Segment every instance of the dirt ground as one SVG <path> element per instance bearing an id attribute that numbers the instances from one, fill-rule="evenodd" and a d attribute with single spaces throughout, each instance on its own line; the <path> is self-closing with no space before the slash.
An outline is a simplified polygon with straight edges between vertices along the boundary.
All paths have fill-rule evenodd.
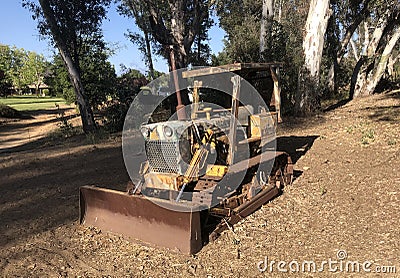
<path id="1" fill-rule="evenodd" d="M 63 117 L 69 120 L 72 125 L 79 125 L 79 120 L 76 116 L 75 108 L 71 105 L 61 104 L 63 105 L 58 105 L 58 108 L 31 111 L 22 113 L 21 119 L 1 118 L 0 116 L 0 152 L 8 152 L 22 149 L 23 148 L 29 149 L 30 143 L 35 144 L 39 140 L 49 136 L 49 132 L 54 131 L 61 123 L 60 119 Z"/>
<path id="2" fill-rule="evenodd" d="M 287 119 L 280 127 L 278 143 L 280 148 L 289 152 L 295 161 L 296 178 L 292 186 L 285 188 L 283 194 L 234 226 L 234 232 L 228 230 L 215 242 L 208 244 L 195 256 L 183 255 L 132 243 L 117 235 L 111 235 L 91 227 L 78 225 L 78 192 L 81 185 L 94 185 L 123 190 L 129 179 L 122 158 L 120 137 L 116 136 L 98 144 L 93 144 L 82 135 L 51 144 L 44 138 L 35 139 L 13 148 L 4 148 L 6 130 L 10 131 L 10 124 L 18 124 L 39 128 L 41 119 L 35 123 L 22 121 L 3 123 L 0 127 L 2 153 L 0 153 L 0 276 L 6 277 L 258 277 L 268 276 L 273 277 L 362 277 L 368 276 L 400 277 L 400 161 L 400 92 L 398 91 L 354 101 L 309 119 Z M 316 262 L 316 273 L 311 273 L 301 269 L 305 262 Z M 362 265 L 359 271 L 350 264 L 356 261 Z M 264 273 L 258 270 L 266 265 Z M 332 261 L 330 266 L 323 261 Z M 393 272 L 384 274 L 376 272 Z"/>

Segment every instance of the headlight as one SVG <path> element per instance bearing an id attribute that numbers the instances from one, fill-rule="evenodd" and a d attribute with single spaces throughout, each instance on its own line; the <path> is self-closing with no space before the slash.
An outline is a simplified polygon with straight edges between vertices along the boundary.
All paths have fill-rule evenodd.
<path id="1" fill-rule="evenodd" d="M 173 129 L 172 128 L 168 126 L 164 126 L 163 130 L 166 137 L 172 137 L 173 133 Z"/>
<path id="2" fill-rule="evenodd" d="M 141 127 L 141 128 L 140 130 L 144 138 L 148 138 L 150 134 L 150 132 L 149 128 L 145 127 Z"/>

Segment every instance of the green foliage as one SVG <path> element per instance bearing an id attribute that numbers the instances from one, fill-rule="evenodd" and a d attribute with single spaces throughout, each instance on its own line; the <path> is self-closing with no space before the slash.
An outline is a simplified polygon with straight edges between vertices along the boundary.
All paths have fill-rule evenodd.
<path id="1" fill-rule="evenodd" d="M 64 111 L 59 109 L 59 106 L 57 106 L 58 110 L 58 113 L 57 118 L 59 121 L 58 125 L 62 134 L 65 136 L 63 137 L 69 137 L 74 134 L 74 129 L 72 123 L 68 122 L 68 117 L 66 117 Z"/>
<path id="2" fill-rule="evenodd" d="M 12 52 L 10 47 L 9 46 L 0 44 L 0 96 L 4 96 L 8 94 L 8 88 L 12 86 L 12 69 L 14 62 Z"/>
<path id="3" fill-rule="evenodd" d="M 206 65 L 210 64 L 210 49 L 207 42 L 208 38 L 208 29 L 212 26 L 213 22 L 209 15 L 209 11 L 213 5 L 215 1 L 207 0 L 201 0 L 197 1 L 189 0 L 163 1 L 131 0 L 120 0 L 119 12 L 123 15 L 133 18 L 141 33 L 136 33 L 130 32 L 128 35 L 134 44 L 138 45 L 140 50 L 144 55 L 146 64 L 150 66 L 151 60 L 151 51 L 163 57 L 169 61 L 170 59 L 170 46 L 174 46 L 176 64 L 176 68 L 183 68 L 189 65 Z M 149 43 L 151 43 L 151 50 L 149 48 Z"/>
<path id="4" fill-rule="evenodd" d="M 95 50 L 87 52 L 85 56 L 82 57 L 80 62 L 81 66 L 81 75 L 82 83 L 85 89 L 85 92 L 91 106 L 95 107 L 116 94 L 116 76 L 114 68 L 107 59 L 108 59 L 107 53 Z M 75 92 L 71 84 L 68 73 L 64 65 L 62 58 L 58 55 L 56 55 L 53 61 L 53 65 L 51 68 L 51 75 L 45 80 L 52 87 L 55 94 L 64 97 L 69 104 L 75 102 L 76 98 Z"/>
<path id="5" fill-rule="evenodd" d="M 116 96 L 119 101 L 126 103 L 130 103 L 136 95 L 140 92 L 140 88 L 145 85 L 149 82 L 145 76 L 139 71 L 134 69 L 126 69 L 117 79 L 117 84 L 116 88 L 117 92 Z"/>
<path id="6" fill-rule="evenodd" d="M 212 54 L 211 61 L 211 65 L 214 66 L 218 66 L 233 63 L 233 61 L 231 57 L 229 57 L 229 56 L 225 50 L 222 51 L 217 54 L 218 55 Z"/>
<path id="7" fill-rule="evenodd" d="M 51 86 L 53 94 L 57 96 L 62 97 L 68 102 L 66 103 L 71 103 L 75 102 L 76 98 L 75 93 L 71 84 L 68 74 L 67 70 L 65 68 L 64 63 L 60 55 L 54 55 L 53 62 L 50 68 L 50 75 L 46 77 L 45 82 Z"/>
<path id="8" fill-rule="evenodd" d="M 107 14 L 107 10 L 110 6 L 112 0 L 88 0 L 84 1 L 76 0 L 67 0 L 63 1 L 53 0 L 40 0 L 38 5 L 36 1 L 30 0 L 23 0 L 22 5 L 32 12 L 33 18 L 37 20 L 39 33 L 50 40 L 54 47 L 57 47 L 62 57 L 75 93 L 83 124 L 82 126 L 85 133 L 93 132 L 97 127 L 93 115 L 92 106 L 104 99 L 103 95 L 111 93 L 106 91 L 103 84 L 99 84 L 101 80 L 104 80 L 112 75 L 109 70 L 110 66 L 105 61 L 108 56 L 105 42 L 104 41 L 101 25 Z M 105 69 L 107 72 L 100 72 Z M 87 91 L 84 85 L 88 86 Z"/>
<path id="9" fill-rule="evenodd" d="M 6 45 L 0 45 L 0 70 L 2 73 L 0 80 L 0 87 L 2 88 L 3 96 L 12 85 L 16 91 L 21 92 L 27 89 L 29 85 L 33 85 L 37 87 L 41 84 L 49 66 L 49 64 L 43 56 L 31 51 L 27 51 L 21 48 L 13 47 Z"/>
<path id="10" fill-rule="evenodd" d="M 362 145 L 367 145 L 375 141 L 375 132 L 374 130 L 370 128 L 362 131 L 362 136 L 361 141 Z"/>
<path id="11" fill-rule="evenodd" d="M 108 55 L 104 52 L 98 50 L 93 52 L 90 51 L 85 55 L 81 61 L 82 77 L 83 86 L 84 86 L 86 94 L 89 100 L 90 105 L 94 107 L 98 105 L 107 100 L 107 97 L 111 97 L 115 95 L 116 77 L 115 69 L 108 60 Z"/>
<path id="12" fill-rule="evenodd" d="M 206 18 L 200 25 L 198 29 L 198 33 L 195 38 L 193 46 L 189 54 L 189 64 L 196 66 L 207 66 L 211 65 L 211 49 L 208 40 L 209 40 L 208 31 L 212 26 L 215 22 L 210 18 Z"/>
<path id="13" fill-rule="evenodd" d="M 151 79 L 155 79 L 155 72 L 153 64 L 152 51 L 152 45 L 155 45 L 157 42 L 151 34 L 151 27 L 149 19 L 149 12 L 146 8 L 145 5 L 141 5 L 140 1 L 121 0 L 121 4 L 117 8 L 118 12 L 122 15 L 133 18 L 137 27 L 141 30 L 143 34 L 136 32 L 134 32 L 128 29 L 128 33 L 124 35 L 130 39 L 133 44 L 137 46 L 139 50 L 143 55 L 143 59 L 145 63 L 148 68 L 148 72 Z"/>
<path id="14" fill-rule="evenodd" d="M 105 46 L 101 27 L 102 20 L 106 18 L 107 11 L 112 0 L 88 0 L 84 1 L 78 0 L 67 0 L 63 1 L 51 0 L 47 0 L 53 12 L 63 39 L 73 58 L 75 63 L 79 64 L 79 58 L 86 53 L 86 47 L 96 46 L 102 48 Z M 22 5 L 33 13 L 32 18 L 38 21 L 38 28 L 40 35 L 49 39 L 55 47 L 56 45 L 49 23 L 44 17 L 42 9 L 35 1 L 27 0 L 23 0 Z"/>
<path id="15" fill-rule="evenodd" d="M 107 130 L 111 132 L 122 131 L 124 122 L 126 114 L 132 103 L 137 95 L 140 91 L 140 88 L 148 83 L 148 81 L 144 75 L 137 70 L 133 69 L 125 69 L 125 72 L 121 76 L 117 77 L 116 84 L 116 94 L 115 98 L 104 103 L 102 110 L 104 118 L 103 122 Z M 136 105 L 135 111 L 141 111 L 141 106 L 135 103 L 132 105 Z"/>
<path id="16" fill-rule="evenodd" d="M 22 67 L 21 70 L 24 84 L 29 85 L 35 85 L 35 93 L 39 93 L 38 90 L 39 86 L 41 85 L 47 70 L 49 63 L 45 59 L 43 55 L 39 55 L 34 52 L 27 52 L 27 56 L 25 62 Z"/>
<path id="17" fill-rule="evenodd" d="M 284 63 L 284 67 L 281 72 L 282 98 L 283 112 L 291 111 L 293 107 L 295 96 L 297 90 L 299 69 L 303 62 L 302 52 L 303 30 L 308 10 L 308 4 L 306 1 L 296 0 L 294 1 L 284 1 L 282 8 L 282 16 L 279 22 L 277 18 L 273 21 L 272 28 L 272 40 L 268 42 L 264 57 L 267 62 L 276 61 Z M 244 0 L 234 1 L 224 0 L 218 2 L 217 9 L 217 14 L 220 20 L 220 26 L 227 34 L 224 42 L 225 46 L 223 51 L 217 55 L 212 57 L 212 64 L 217 65 L 226 64 L 234 62 L 260 62 L 259 48 L 260 44 L 260 30 L 262 7 L 262 1 L 250 0 Z"/>
<path id="18" fill-rule="evenodd" d="M 392 138 L 391 138 L 387 140 L 387 144 L 390 146 L 395 146 L 397 143 L 396 139 Z"/>
<path id="19" fill-rule="evenodd" d="M 241 62 L 255 62 L 259 61 L 259 49 L 260 27 L 262 1 L 250 0 L 244 0 L 234 1 L 224 0 L 222 1 L 218 1 L 216 9 L 220 20 L 220 26 L 226 33 L 226 40 L 224 41 L 226 54 L 232 61 Z"/>

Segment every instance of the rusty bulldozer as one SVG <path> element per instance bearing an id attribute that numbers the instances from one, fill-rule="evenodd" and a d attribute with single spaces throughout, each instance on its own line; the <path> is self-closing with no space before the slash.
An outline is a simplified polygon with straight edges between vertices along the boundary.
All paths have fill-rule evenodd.
<path id="1" fill-rule="evenodd" d="M 220 233 L 255 211 L 279 194 L 284 186 L 290 184 L 292 180 L 293 168 L 290 156 L 286 153 L 274 151 L 276 125 L 280 122 L 280 99 L 279 68 L 283 65 L 276 63 L 250 64 L 237 63 L 216 68 L 202 68 L 182 72 L 180 78 L 193 81 L 191 109 L 183 114 L 181 110 L 177 119 L 162 121 L 151 120 L 141 125 L 140 130 L 145 144 L 146 160 L 141 164 L 139 181 L 129 186 L 125 192 L 89 186 L 80 187 L 80 224 L 93 225 L 103 230 L 123 235 L 146 244 L 154 245 L 189 254 L 197 253 L 204 244 L 217 238 Z M 235 75 L 226 82 L 230 92 L 229 98 L 222 101 L 221 107 L 208 107 L 200 100 L 206 93 L 202 94 L 204 78 L 212 78 L 227 72 Z M 261 109 L 250 97 L 250 102 L 242 101 L 240 96 L 247 93 L 243 83 L 246 79 L 255 87 L 263 85 L 264 89 L 258 89 L 258 93 L 268 105 L 269 110 Z"/>

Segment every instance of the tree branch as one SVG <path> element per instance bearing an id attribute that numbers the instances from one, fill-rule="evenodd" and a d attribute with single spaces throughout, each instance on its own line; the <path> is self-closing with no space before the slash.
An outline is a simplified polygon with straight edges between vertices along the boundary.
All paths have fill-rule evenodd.
<path id="1" fill-rule="evenodd" d="M 193 0 L 194 4 L 195 12 L 193 21 L 188 31 L 188 33 L 185 39 L 185 47 L 186 45 L 190 45 L 194 42 L 195 35 L 200 28 L 199 28 L 204 19 L 208 17 L 209 13 L 208 8 L 208 6 L 201 6 L 201 5 L 198 0 Z"/>
<path id="2" fill-rule="evenodd" d="M 349 25 L 347 29 L 344 37 L 341 44 L 337 57 L 337 63 L 340 64 L 343 57 L 346 52 L 347 46 L 351 39 L 354 33 L 357 28 L 366 17 L 369 11 L 368 6 L 370 0 L 366 0 L 363 8 L 353 22 Z"/>
<path id="3" fill-rule="evenodd" d="M 149 12 L 150 13 L 149 17 L 149 21 L 152 29 L 153 30 L 152 34 L 156 40 L 162 44 L 163 45 L 172 45 L 173 43 L 171 34 L 166 27 L 164 22 L 161 16 L 157 10 L 156 12 L 155 5 L 152 1 L 148 1 L 147 3 Z"/>

